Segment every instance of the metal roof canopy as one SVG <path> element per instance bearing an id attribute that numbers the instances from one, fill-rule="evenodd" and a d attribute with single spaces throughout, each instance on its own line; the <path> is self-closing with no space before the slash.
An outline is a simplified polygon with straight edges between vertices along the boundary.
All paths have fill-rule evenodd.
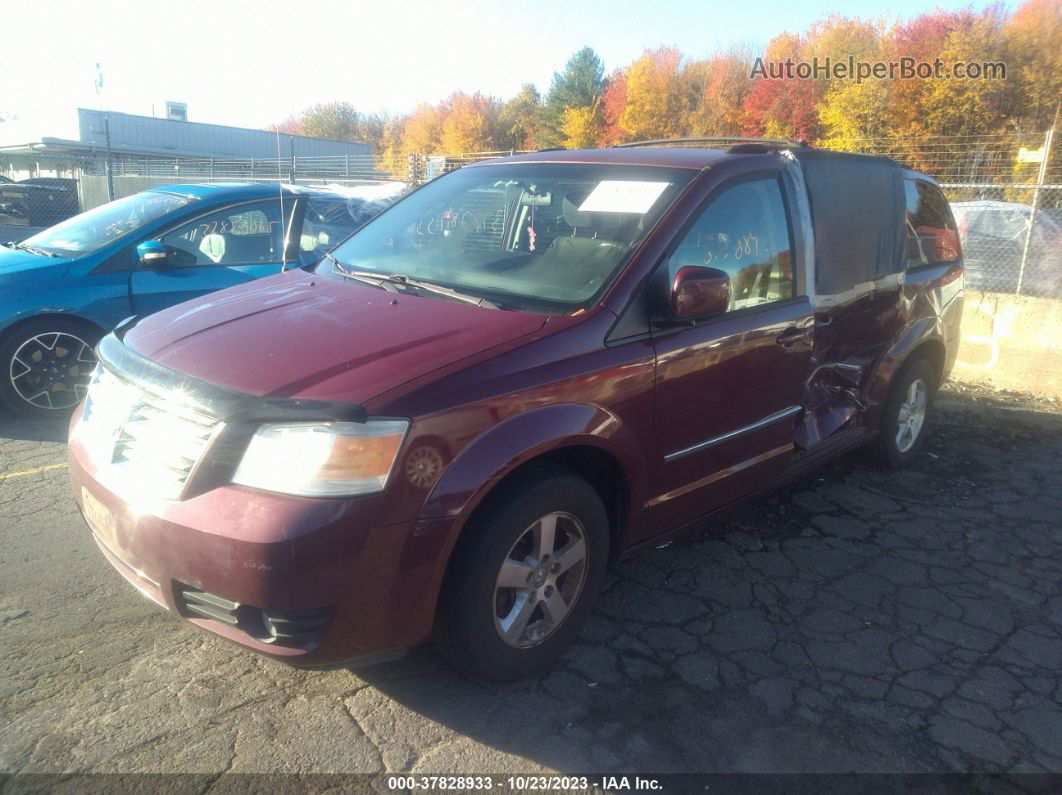
<path id="1" fill-rule="evenodd" d="M 97 156 L 109 149 L 113 155 L 157 158 L 224 159 L 278 159 L 278 134 L 270 131 L 148 117 L 116 112 L 78 108 L 79 139 L 43 136 L 0 145 L 0 154 L 39 157 L 52 154 L 78 157 Z M 372 157 L 372 145 L 367 143 L 336 141 L 296 135 L 279 134 L 279 159 L 286 159 L 293 153 L 300 157 L 337 156 Z"/>

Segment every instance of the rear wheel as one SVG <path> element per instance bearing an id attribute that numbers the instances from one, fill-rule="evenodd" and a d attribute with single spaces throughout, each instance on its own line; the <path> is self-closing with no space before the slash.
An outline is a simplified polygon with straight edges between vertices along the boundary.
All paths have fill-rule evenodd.
<path id="1" fill-rule="evenodd" d="M 0 341 L 0 401 L 8 408 L 22 415 L 36 417 L 58 417 L 68 413 L 83 399 L 96 359 L 93 349 L 99 337 L 98 331 L 86 323 L 67 318 L 40 318 L 17 326 Z"/>
<path id="2" fill-rule="evenodd" d="M 937 385 L 934 369 L 926 359 L 918 358 L 902 368 L 896 377 L 891 391 L 883 407 L 881 433 L 877 441 L 878 458 L 883 465 L 892 468 L 903 468 L 918 454 L 925 440 L 933 406 Z"/>
<path id="3" fill-rule="evenodd" d="M 464 673 L 479 680 L 509 681 L 542 671 L 569 647 L 586 621 L 605 577 L 608 556 L 609 528 L 607 514 L 596 491 L 588 482 L 560 466 L 542 465 L 502 485 L 477 512 L 476 518 L 456 547 L 437 616 L 436 639 L 441 651 Z"/>

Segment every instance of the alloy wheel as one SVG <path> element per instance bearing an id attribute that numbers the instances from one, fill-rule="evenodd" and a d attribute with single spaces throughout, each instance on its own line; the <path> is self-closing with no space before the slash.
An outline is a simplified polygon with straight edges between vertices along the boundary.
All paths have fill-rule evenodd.
<path id="1" fill-rule="evenodd" d="M 918 439 L 925 421 L 928 398 L 928 390 L 926 384 L 920 377 L 911 382 L 904 399 L 899 406 L 897 428 L 895 439 L 896 446 L 900 453 L 905 453 L 911 449 Z"/>
<path id="2" fill-rule="evenodd" d="M 507 645 L 517 648 L 526 648 L 537 645 L 553 634 L 566 618 L 581 594 L 587 571 L 587 536 L 584 526 L 575 516 L 562 512 L 554 512 L 541 517 L 524 531 L 509 551 L 497 575 L 494 596 L 494 623 L 499 636 Z"/>
<path id="3" fill-rule="evenodd" d="M 24 401 L 35 408 L 53 410 L 65 410 L 73 407 L 83 399 L 87 391 L 89 379 L 97 361 L 90 344 L 76 335 L 64 332 L 46 332 L 34 336 L 22 343 L 15 352 L 10 362 L 9 377 L 16 394 Z"/>

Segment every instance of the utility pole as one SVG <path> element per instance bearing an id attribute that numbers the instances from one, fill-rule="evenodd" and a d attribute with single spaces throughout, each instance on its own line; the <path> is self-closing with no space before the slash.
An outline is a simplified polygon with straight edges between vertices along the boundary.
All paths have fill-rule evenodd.
<path id="1" fill-rule="evenodd" d="M 113 201 L 115 197 L 114 192 L 113 176 L 112 157 L 111 140 L 109 126 L 109 115 L 104 112 L 104 125 L 106 152 L 105 170 L 107 183 L 108 201 Z"/>
<path id="2" fill-rule="evenodd" d="M 105 171 L 108 201 L 114 201 L 114 194 L 113 175 L 111 142 L 109 126 L 109 116 L 102 108 L 102 100 L 98 99 L 99 110 L 103 117 L 106 150 Z M 100 98 L 102 94 L 104 83 L 103 75 L 100 63 L 96 62 L 95 67 L 96 76 L 94 82 L 95 94 Z"/>
<path id="3" fill-rule="evenodd" d="M 1062 102 L 1056 108 L 1056 113 L 1052 126 L 1046 133 L 1042 151 L 1043 152 L 1038 173 L 1036 187 L 1033 198 L 1029 222 L 1021 259 L 1016 290 L 1016 295 L 1021 295 L 1032 237 L 1036 222 L 1040 198 L 1046 178 L 1048 163 L 1050 158 L 1053 139 L 1059 116 L 1059 112 L 1062 108 Z"/>

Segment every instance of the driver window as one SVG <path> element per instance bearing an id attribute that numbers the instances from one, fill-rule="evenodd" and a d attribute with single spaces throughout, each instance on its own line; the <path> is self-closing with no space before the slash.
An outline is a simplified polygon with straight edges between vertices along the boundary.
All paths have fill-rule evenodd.
<path id="1" fill-rule="evenodd" d="M 670 279 L 682 266 L 707 266 L 729 273 L 731 284 L 731 311 L 788 299 L 794 296 L 792 247 L 780 185 L 776 179 L 759 179 L 738 184 L 724 191 L 706 208 L 668 260 Z"/>
<path id="2" fill-rule="evenodd" d="M 177 267 L 242 265 L 281 262 L 282 229 L 279 202 L 270 200 L 232 206 L 198 218 L 167 233 L 160 240 L 166 247 L 169 264 Z"/>

